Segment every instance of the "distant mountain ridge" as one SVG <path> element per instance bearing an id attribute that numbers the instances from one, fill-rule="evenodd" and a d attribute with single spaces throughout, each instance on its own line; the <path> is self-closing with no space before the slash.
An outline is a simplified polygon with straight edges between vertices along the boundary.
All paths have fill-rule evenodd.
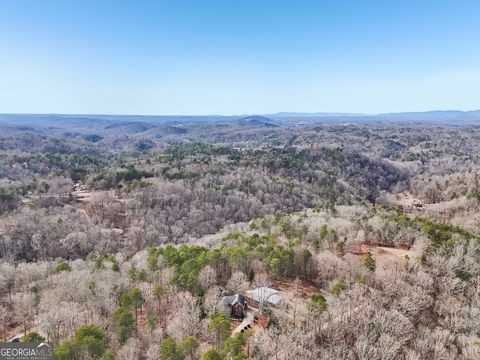
<path id="1" fill-rule="evenodd" d="M 333 123 L 338 122 L 344 123 L 355 122 L 373 122 L 377 121 L 384 122 L 394 121 L 411 122 L 428 122 L 451 123 L 451 125 L 480 122 L 480 110 L 465 111 L 453 110 L 435 111 L 369 114 L 349 113 L 327 113 L 323 112 L 313 113 L 283 112 L 268 114 L 231 115 L 124 115 L 92 114 L 0 114 L 0 127 L 9 131 L 31 128 L 32 131 L 39 131 L 46 128 L 55 130 L 66 129 L 73 131 L 85 132 L 95 128 L 111 131 L 131 133 L 141 133 L 149 131 L 160 130 L 155 128 L 166 125 L 172 127 L 171 129 L 161 129 L 174 133 L 181 130 L 177 127 L 189 124 L 215 123 L 246 127 L 276 127 L 291 123 L 301 124 L 310 122 L 314 123 L 321 122 Z"/>
<path id="2" fill-rule="evenodd" d="M 273 120 L 265 116 L 255 115 L 251 116 L 249 116 L 241 118 L 236 121 L 237 124 L 243 126 L 251 126 L 270 127 L 279 127 L 279 125 L 273 123 Z"/>

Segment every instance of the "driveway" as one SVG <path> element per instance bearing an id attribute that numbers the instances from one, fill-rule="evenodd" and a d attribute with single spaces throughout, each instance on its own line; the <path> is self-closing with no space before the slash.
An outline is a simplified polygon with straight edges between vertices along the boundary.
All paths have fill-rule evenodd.
<path id="1" fill-rule="evenodd" d="M 252 308 L 248 308 L 245 312 L 245 316 L 243 320 L 238 327 L 237 327 L 233 330 L 232 335 L 233 336 L 239 332 L 243 329 L 248 325 L 252 323 L 255 315 L 258 311 L 258 310 Z"/>

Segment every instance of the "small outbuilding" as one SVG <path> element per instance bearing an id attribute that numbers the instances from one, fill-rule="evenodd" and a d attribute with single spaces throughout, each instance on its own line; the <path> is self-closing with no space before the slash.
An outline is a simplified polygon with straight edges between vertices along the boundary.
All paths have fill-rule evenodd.
<path id="1" fill-rule="evenodd" d="M 226 296 L 222 299 L 222 303 L 229 306 L 231 310 L 231 316 L 236 318 L 240 318 L 243 319 L 245 315 L 245 311 L 247 307 L 247 305 L 244 297 L 240 294 L 234 294 L 236 295 Z"/>
<path id="2" fill-rule="evenodd" d="M 279 291 L 269 287 L 257 287 L 256 289 L 247 291 L 246 296 L 247 298 L 252 300 L 259 304 L 266 304 L 274 306 L 278 305 L 280 303 L 281 299 Z"/>

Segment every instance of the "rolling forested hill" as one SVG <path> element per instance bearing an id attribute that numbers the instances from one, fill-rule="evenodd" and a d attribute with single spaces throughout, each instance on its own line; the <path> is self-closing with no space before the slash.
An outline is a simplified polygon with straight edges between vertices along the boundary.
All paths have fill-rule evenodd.
<path id="1" fill-rule="evenodd" d="M 8 340 L 18 334 L 54 343 L 56 358 L 147 359 L 221 359 L 225 358 L 280 359 L 476 359 L 480 358 L 480 112 L 433 112 L 379 115 L 286 113 L 257 116 L 210 116 L 0 115 L 0 339 Z M 282 300 L 278 305 L 250 304 L 256 312 L 251 328 L 242 332 L 221 301 L 224 295 L 243 294 L 259 285 L 277 288 Z"/>

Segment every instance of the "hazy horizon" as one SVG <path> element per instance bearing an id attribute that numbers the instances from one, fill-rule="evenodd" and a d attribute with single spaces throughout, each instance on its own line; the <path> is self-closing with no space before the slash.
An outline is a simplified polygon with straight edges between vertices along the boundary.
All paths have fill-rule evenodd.
<path id="1" fill-rule="evenodd" d="M 170 116 L 177 117 L 187 116 L 192 117 L 198 116 L 199 117 L 217 116 L 224 117 L 249 116 L 258 116 L 281 115 L 287 114 L 300 115 L 334 116 L 376 116 L 402 114 L 416 114 L 441 113 L 456 112 L 465 113 L 480 112 L 480 109 L 470 109 L 466 110 L 452 109 L 431 109 L 433 110 L 417 111 L 402 111 L 396 112 L 374 113 L 346 112 L 336 111 L 338 112 L 329 112 L 317 111 L 313 112 L 291 111 L 281 111 L 269 113 L 255 113 L 249 112 L 225 114 L 217 113 L 190 113 L 173 113 L 169 114 L 165 113 L 154 113 L 150 114 L 134 113 L 71 113 L 49 112 L 42 113 L 36 112 L 0 112 L 0 115 L 24 115 L 29 116 L 33 115 L 56 116 L 138 116 L 153 117 L 157 116 L 166 117 Z"/>

